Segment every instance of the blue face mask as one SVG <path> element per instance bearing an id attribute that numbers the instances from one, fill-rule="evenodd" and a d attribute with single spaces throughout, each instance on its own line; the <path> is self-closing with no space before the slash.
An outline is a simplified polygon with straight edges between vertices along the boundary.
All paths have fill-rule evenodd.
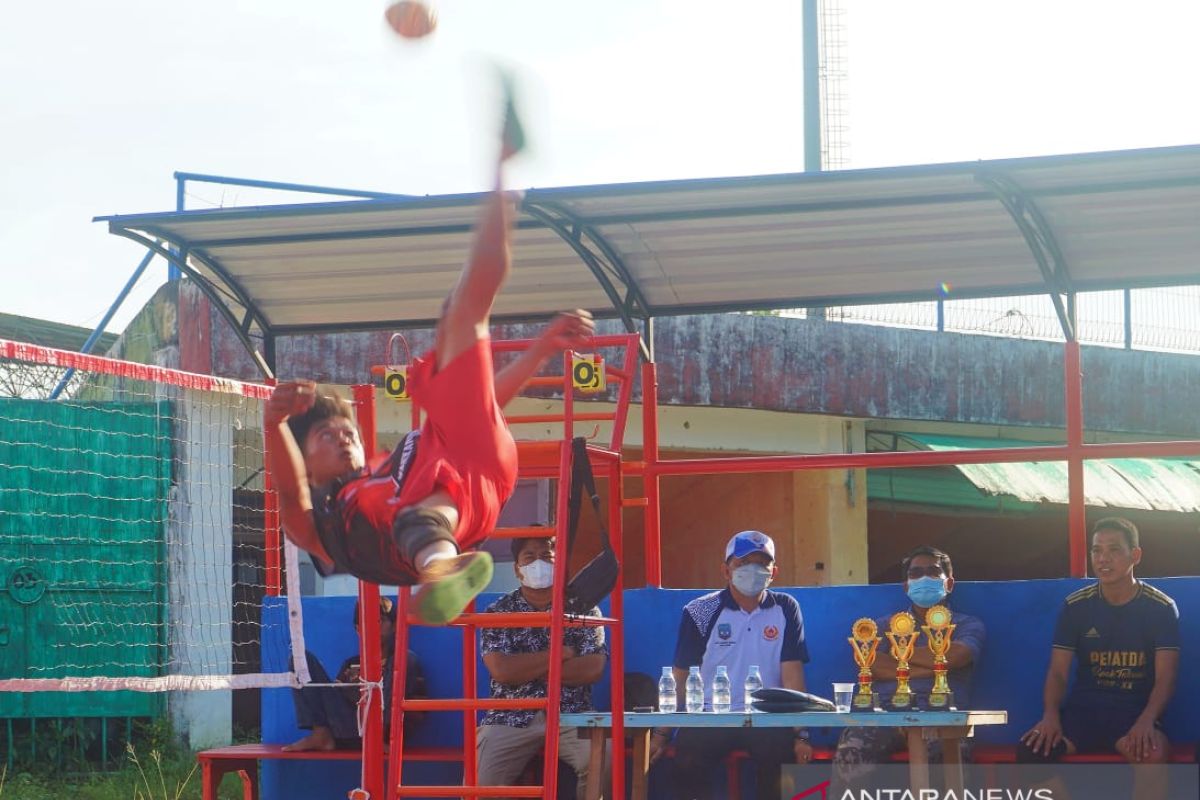
<path id="1" fill-rule="evenodd" d="M 945 579 L 928 576 L 924 576 L 920 578 L 908 580 L 907 595 L 916 606 L 923 608 L 929 608 L 942 601 L 948 594 L 946 587 Z"/>

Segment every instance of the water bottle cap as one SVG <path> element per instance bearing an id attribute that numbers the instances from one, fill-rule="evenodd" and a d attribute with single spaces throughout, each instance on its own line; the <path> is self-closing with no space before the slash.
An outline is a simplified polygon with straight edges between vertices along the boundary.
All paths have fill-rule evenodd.
<path id="1" fill-rule="evenodd" d="M 696 665 L 692 665 L 694 666 L 690 666 L 689 671 L 692 673 L 698 673 L 700 670 L 700 666 Z"/>
<path id="2" fill-rule="evenodd" d="M 727 667 L 723 665 L 716 667 L 716 674 L 727 674 Z"/>
<path id="3" fill-rule="evenodd" d="M 668 666 L 664 666 L 662 669 L 662 675 L 667 676 L 672 675 L 672 667 Z"/>

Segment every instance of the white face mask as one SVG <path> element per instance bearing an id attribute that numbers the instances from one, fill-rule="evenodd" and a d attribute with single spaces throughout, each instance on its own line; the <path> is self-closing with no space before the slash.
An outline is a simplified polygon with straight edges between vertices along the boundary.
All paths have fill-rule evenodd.
<path id="1" fill-rule="evenodd" d="M 540 559 L 518 568 L 523 585 L 531 589 L 544 589 L 552 586 L 554 577 L 554 565 L 544 560 Z"/>
<path id="2" fill-rule="evenodd" d="M 746 564 L 735 568 L 732 572 L 732 584 L 737 591 L 746 597 L 756 597 L 764 591 L 770 581 L 771 571 L 767 567 L 756 564 Z"/>

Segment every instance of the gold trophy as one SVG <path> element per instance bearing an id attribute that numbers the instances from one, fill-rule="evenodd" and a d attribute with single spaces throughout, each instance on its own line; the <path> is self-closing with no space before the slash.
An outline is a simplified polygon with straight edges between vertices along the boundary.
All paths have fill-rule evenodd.
<path id="1" fill-rule="evenodd" d="M 915 647 L 915 641 L 918 635 L 916 620 L 907 610 L 893 614 L 890 620 L 890 629 L 886 635 L 891 645 L 890 653 L 896 661 L 896 673 L 897 687 L 891 702 L 891 707 L 898 710 L 909 709 L 912 705 L 912 693 L 909 683 L 909 663 Z"/>
<path id="2" fill-rule="evenodd" d="M 852 710 L 869 711 L 874 709 L 874 696 L 872 688 L 872 679 L 871 668 L 875 660 L 876 652 L 880 640 L 876 623 L 868 618 L 861 618 L 855 622 L 852 628 L 852 636 L 848 639 L 854 651 L 854 658 L 859 667 L 857 690 L 852 702 Z"/>
<path id="3" fill-rule="evenodd" d="M 952 635 L 956 626 L 951 623 L 952 615 L 947 607 L 937 604 L 926 611 L 926 625 L 921 628 L 926 634 L 929 648 L 933 655 L 934 682 L 930 694 L 928 704 L 930 708 L 945 709 L 952 706 L 952 697 L 947 678 L 947 652 L 950 647 Z"/>

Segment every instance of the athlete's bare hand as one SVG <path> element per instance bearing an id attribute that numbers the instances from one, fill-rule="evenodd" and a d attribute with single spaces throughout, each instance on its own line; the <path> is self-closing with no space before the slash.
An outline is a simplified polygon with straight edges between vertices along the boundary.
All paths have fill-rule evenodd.
<path id="1" fill-rule="evenodd" d="M 300 380 L 281 383 L 275 387 L 264 409 L 264 425 L 278 425 L 285 421 L 288 417 L 306 412 L 312 406 L 315 399 L 316 384 L 311 381 Z"/>
<path id="2" fill-rule="evenodd" d="M 595 334 L 595 324 L 591 313 L 582 309 L 576 309 L 571 311 L 561 312 L 548 324 L 541 337 L 541 341 L 548 350 L 560 351 L 567 349 L 575 349 L 582 346 Z"/>
<path id="3" fill-rule="evenodd" d="M 1029 747 L 1033 752 L 1048 755 L 1058 743 L 1064 740 L 1060 718 L 1055 714 L 1047 714 L 1031 729 L 1021 737 L 1021 741 Z"/>

